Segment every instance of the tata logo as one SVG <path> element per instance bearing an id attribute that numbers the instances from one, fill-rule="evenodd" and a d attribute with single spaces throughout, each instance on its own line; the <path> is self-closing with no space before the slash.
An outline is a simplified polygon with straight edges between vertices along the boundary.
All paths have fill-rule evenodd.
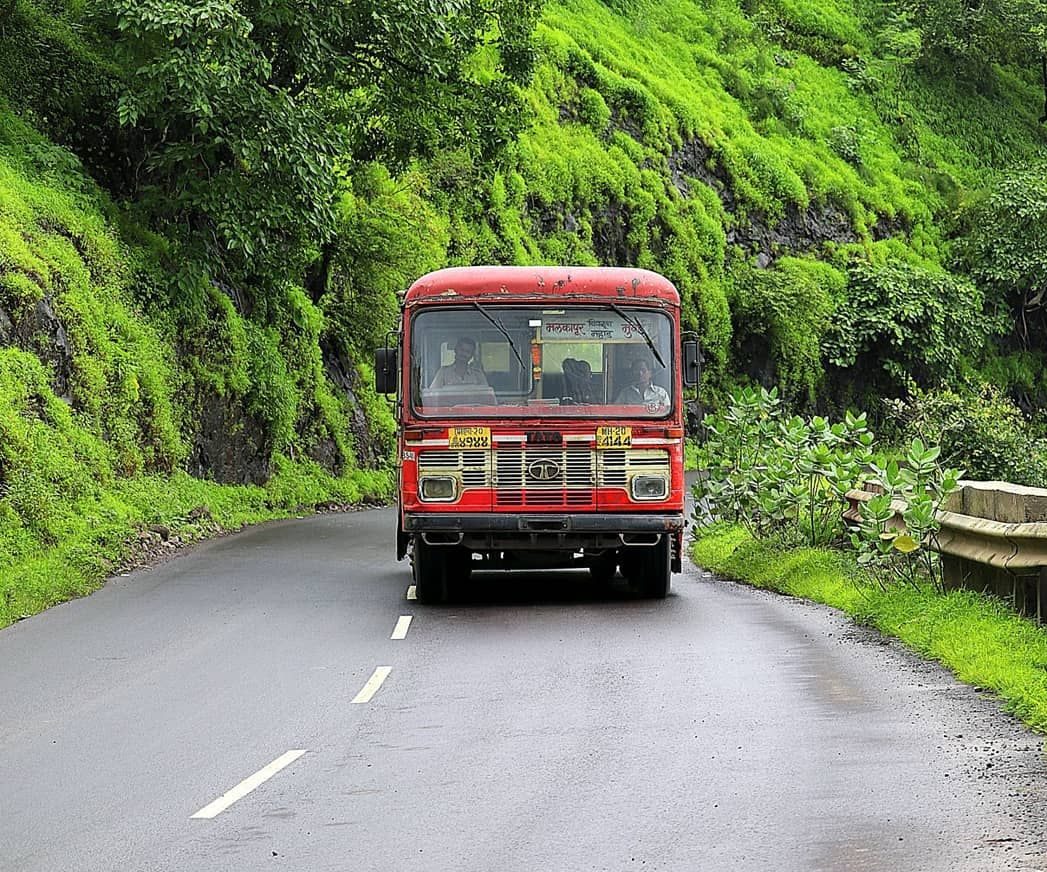
<path id="1" fill-rule="evenodd" d="M 528 465 L 527 470 L 528 479 L 537 482 L 550 482 L 555 481 L 560 478 L 561 472 L 560 464 L 556 461 L 551 459 L 540 459 L 534 461 Z"/>
<path id="2" fill-rule="evenodd" d="M 563 441 L 562 433 L 555 431 L 528 431 L 526 434 L 526 440 L 528 444 L 560 445 Z"/>

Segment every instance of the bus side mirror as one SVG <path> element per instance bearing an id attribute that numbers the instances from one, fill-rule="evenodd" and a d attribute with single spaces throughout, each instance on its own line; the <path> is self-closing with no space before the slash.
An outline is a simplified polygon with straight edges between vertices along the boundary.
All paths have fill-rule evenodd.
<path id="1" fill-rule="evenodd" d="M 683 384 L 688 387 L 692 387 L 699 384 L 700 374 L 700 360 L 699 345 L 697 340 L 687 340 L 683 342 Z"/>
<path id="2" fill-rule="evenodd" d="M 375 389 L 378 394 L 392 394 L 397 392 L 397 349 L 388 347 L 376 349 L 375 356 Z"/>

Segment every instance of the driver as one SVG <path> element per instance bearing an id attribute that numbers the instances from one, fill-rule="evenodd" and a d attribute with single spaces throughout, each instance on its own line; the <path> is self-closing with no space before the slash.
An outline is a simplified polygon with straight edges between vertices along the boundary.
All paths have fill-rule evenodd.
<path id="1" fill-rule="evenodd" d="M 452 386 L 473 385 L 487 387 L 488 383 L 484 373 L 471 363 L 476 351 L 476 341 L 471 337 L 463 336 L 456 341 L 454 349 L 454 362 L 439 368 L 429 388 L 435 389 Z"/>
<path id="2" fill-rule="evenodd" d="M 661 406 L 668 406 L 670 402 L 668 392 L 662 387 L 652 383 L 652 371 L 650 362 L 645 358 L 641 357 L 633 360 L 631 371 L 633 383 L 623 388 L 619 393 L 616 399 L 617 404 L 653 404 Z"/>

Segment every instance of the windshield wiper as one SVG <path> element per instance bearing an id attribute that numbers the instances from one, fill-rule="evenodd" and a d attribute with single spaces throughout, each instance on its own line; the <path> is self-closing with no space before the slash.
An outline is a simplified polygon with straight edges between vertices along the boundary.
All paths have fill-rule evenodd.
<path id="1" fill-rule="evenodd" d="M 521 368 L 521 372 L 527 372 L 528 368 L 516 347 L 514 341 L 502 323 L 493 317 L 481 307 L 479 303 L 474 300 L 470 301 L 471 305 L 479 311 L 483 317 L 498 329 L 508 341 L 509 345 L 520 364 Z"/>
<path id="2" fill-rule="evenodd" d="M 666 368 L 666 365 L 658 351 L 650 336 L 638 319 L 634 320 L 627 315 L 620 307 L 613 303 L 608 303 L 609 307 L 613 310 L 624 320 L 640 332 L 649 348 L 662 368 Z"/>

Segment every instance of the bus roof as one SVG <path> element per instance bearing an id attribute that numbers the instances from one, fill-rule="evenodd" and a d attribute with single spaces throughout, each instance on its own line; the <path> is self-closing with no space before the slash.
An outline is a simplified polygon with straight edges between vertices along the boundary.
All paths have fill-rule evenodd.
<path id="1" fill-rule="evenodd" d="M 679 305 L 679 295 L 674 286 L 663 276 L 648 270 L 621 267 L 503 266 L 473 266 L 441 269 L 430 273 L 415 281 L 406 293 L 405 304 L 439 300 L 449 302 L 459 299 L 486 298 L 490 301 L 504 297 L 506 301 L 525 300 L 547 300 L 551 297 L 607 298 L 617 300 L 656 300 Z"/>

